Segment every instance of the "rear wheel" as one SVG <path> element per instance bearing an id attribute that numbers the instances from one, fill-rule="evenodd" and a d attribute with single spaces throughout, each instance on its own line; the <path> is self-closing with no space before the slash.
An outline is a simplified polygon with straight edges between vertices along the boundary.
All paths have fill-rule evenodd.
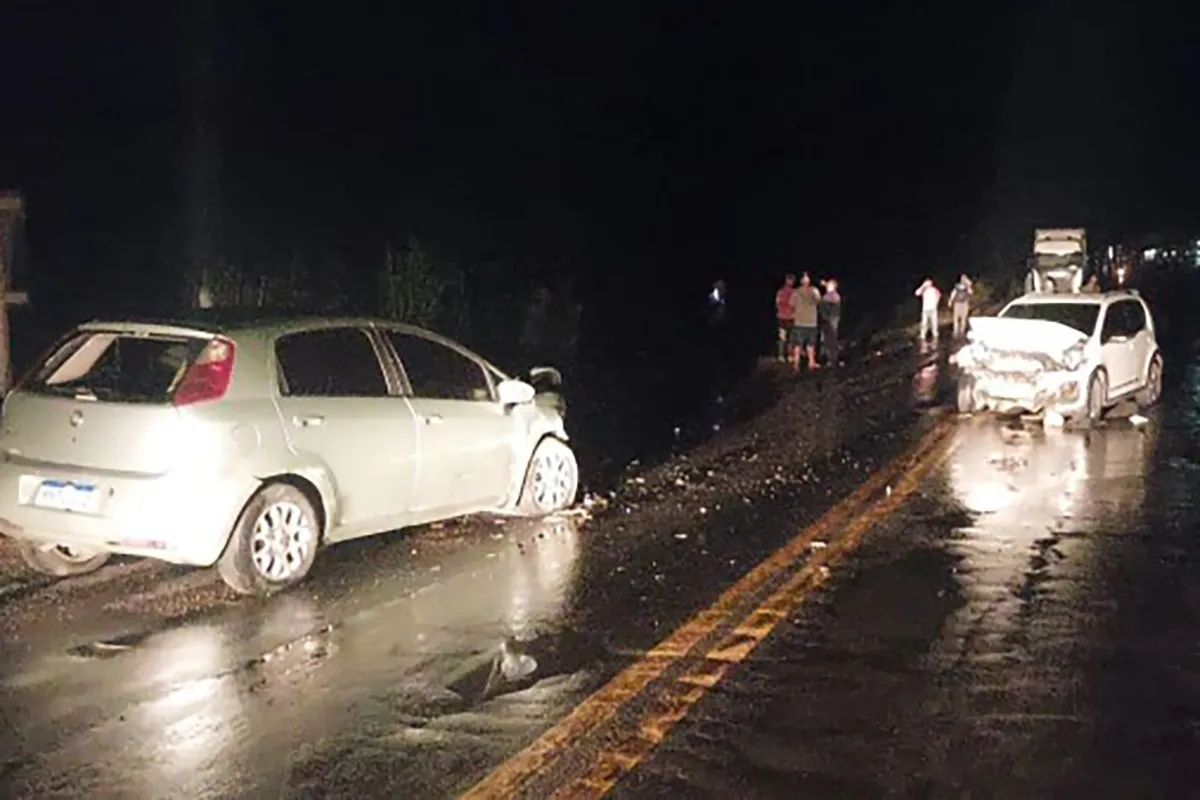
<path id="1" fill-rule="evenodd" d="M 276 483 L 265 486 L 251 498 L 240 516 L 218 565 L 218 571 L 222 579 L 238 593 L 250 595 L 269 595 L 293 585 L 305 577 L 313 564 L 320 538 L 320 525 L 313 504 L 303 492 L 290 484 Z"/>
<path id="2" fill-rule="evenodd" d="M 544 516 L 568 508 L 574 504 L 578 489 L 578 467 L 573 451 L 564 442 L 549 436 L 539 443 L 530 461 L 518 506 L 519 513 L 529 517 Z"/>
<path id="3" fill-rule="evenodd" d="M 19 546 L 22 557 L 28 566 L 41 573 L 57 577 L 66 577 L 86 574 L 98 570 L 109 560 L 110 553 L 60 544 L 39 544 L 23 541 Z"/>
<path id="4" fill-rule="evenodd" d="M 1161 396 L 1162 390 L 1163 364 L 1161 356 L 1157 354 L 1152 358 L 1148 367 L 1144 387 L 1138 394 L 1136 399 L 1139 406 L 1143 408 L 1147 408 L 1157 403 Z"/>

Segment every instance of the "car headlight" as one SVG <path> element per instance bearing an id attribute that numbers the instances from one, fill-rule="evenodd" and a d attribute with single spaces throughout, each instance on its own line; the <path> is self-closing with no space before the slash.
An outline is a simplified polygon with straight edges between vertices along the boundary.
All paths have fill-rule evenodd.
<path id="1" fill-rule="evenodd" d="M 1085 351 L 1085 345 L 1081 342 L 1069 348 L 1064 352 L 1063 359 L 1063 363 L 1068 370 L 1073 371 L 1079 368 L 1083 363 Z"/>

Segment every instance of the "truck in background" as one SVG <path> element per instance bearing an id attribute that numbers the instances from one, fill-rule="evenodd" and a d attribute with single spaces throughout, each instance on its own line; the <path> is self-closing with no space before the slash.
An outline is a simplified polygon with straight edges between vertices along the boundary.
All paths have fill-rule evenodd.
<path id="1" fill-rule="evenodd" d="M 1082 290 L 1087 261 L 1087 247 L 1086 230 L 1082 228 L 1035 229 L 1033 253 L 1030 258 L 1030 265 L 1025 284 L 1026 292 L 1052 293 L 1061 292 L 1075 293 Z"/>

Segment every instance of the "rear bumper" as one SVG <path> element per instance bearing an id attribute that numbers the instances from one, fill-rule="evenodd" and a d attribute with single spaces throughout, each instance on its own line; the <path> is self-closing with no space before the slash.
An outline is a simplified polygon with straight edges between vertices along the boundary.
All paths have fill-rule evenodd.
<path id="1" fill-rule="evenodd" d="M 238 514 L 254 487 L 241 480 L 225 477 L 204 481 L 193 475 L 138 477 L 68 473 L 9 462 L 0 465 L 0 533 L 15 539 L 39 543 L 63 544 L 92 550 L 151 558 L 184 565 L 209 566 L 219 558 Z M 99 513 L 92 514 L 44 509 L 32 505 L 33 494 L 42 478 L 94 482 L 100 495 Z"/>
<path id="2" fill-rule="evenodd" d="M 1081 371 L 1058 371 L 1016 376 L 1009 374 L 995 374 L 984 369 L 964 370 L 964 374 L 972 381 L 977 407 L 983 410 L 992 410 L 1001 412 L 1026 411 L 1032 413 L 1054 412 L 1066 417 L 1078 416 L 1086 410 L 1086 374 Z"/>

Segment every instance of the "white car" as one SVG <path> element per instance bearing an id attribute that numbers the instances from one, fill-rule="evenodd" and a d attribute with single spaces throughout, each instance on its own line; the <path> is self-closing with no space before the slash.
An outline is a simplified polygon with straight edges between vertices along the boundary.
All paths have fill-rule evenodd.
<path id="1" fill-rule="evenodd" d="M 234 324 L 97 322 L 78 327 L 57 344 L 4 400 L 0 453 L 0 533 L 16 539 L 29 566 L 62 577 L 100 568 L 112 553 L 198 566 L 217 565 L 223 580 L 242 594 L 269 594 L 305 577 L 321 545 L 476 512 L 546 515 L 572 505 L 578 486 L 577 464 L 566 437 L 559 400 L 503 373 L 484 359 L 446 339 L 413 327 L 368 319 L 294 320 Z"/>
<path id="2" fill-rule="evenodd" d="M 968 342 L 952 359 L 960 369 L 956 400 L 960 411 L 1022 411 L 1037 414 L 1057 413 L 1069 421 L 1098 422 L 1108 408 L 1129 397 L 1145 408 L 1156 403 L 1161 395 L 1163 360 L 1156 339 L 1152 313 L 1142 298 L 1133 291 L 1118 291 L 1105 293 L 1029 294 L 1012 301 L 994 317 L 974 317 L 969 321 Z"/>

